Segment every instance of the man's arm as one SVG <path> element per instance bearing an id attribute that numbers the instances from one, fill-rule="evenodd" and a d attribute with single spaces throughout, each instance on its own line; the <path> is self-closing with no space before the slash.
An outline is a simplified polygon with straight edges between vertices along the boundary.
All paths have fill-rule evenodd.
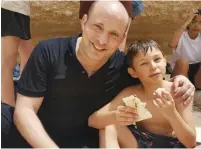
<path id="1" fill-rule="evenodd" d="M 181 102 L 177 107 L 177 111 L 175 111 L 175 115 L 171 117 L 170 117 L 169 121 L 174 130 L 176 134 L 176 135 L 180 141 L 181 142 L 188 148 L 190 148 L 195 147 L 196 143 L 196 136 L 195 127 L 193 122 L 192 111 L 192 103 L 194 102 L 191 102 L 186 108 Z"/>
<path id="2" fill-rule="evenodd" d="M 48 135 L 42 125 L 37 115 L 38 110 L 40 107 L 43 100 L 43 97 L 29 97 L 18 94 L 17 99 L 16 106 L 14 114 L 14 121 L 16 126 L 21 134 L 30 145 L 34 148 L 58 148 L 58 147 L 54 142 Z"/>
<path id="3" fill-rule="evenodd" d="M 178 75 L 174 77 L 169 80 L 173 82 L 172 92 L 173 90 L 173 97 L 175 100 L 175 102 L 183 102 L 184 105 L 188 105 L 194 98 L 195 88 L 193 84 L 189 81 L 189 79 L 182 75 Z"/>
<path id="4" fill-rule="evenodd" d="M 124 106 L 124 104 L 122 100 L 122 98 L 129 96 L 128 91 L 129 90 L 125 89 L 119 93 L 112 101 L 105 106 L 103 107 L 99 110 L 95 112 L 89 117 L 88 121 L 88 125 L 95 128 L 100 129 L 104 128 L 109 125 L 116 124 L 125 125 L 129 125 L 133 123 L 136 118 L 137 120 L 137 113 L 135 109 L 133 108 Z"/>

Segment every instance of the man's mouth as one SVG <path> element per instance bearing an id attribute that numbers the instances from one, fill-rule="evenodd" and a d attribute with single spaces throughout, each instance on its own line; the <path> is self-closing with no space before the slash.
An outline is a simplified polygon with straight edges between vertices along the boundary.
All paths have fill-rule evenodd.
<path id="1" fill-rule="evenodd" d="M 105 50 L 104 48 L 98 46 L 93 43 L 92 42 L 93 47 L 98 51 L 101 52 Z"/>

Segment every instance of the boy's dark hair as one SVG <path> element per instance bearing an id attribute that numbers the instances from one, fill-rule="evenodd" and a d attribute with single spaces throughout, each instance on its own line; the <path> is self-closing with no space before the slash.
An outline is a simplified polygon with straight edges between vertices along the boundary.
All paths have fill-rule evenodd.
<path id="1" fill-rule="evenodd" d="M 162 53 L 160 45 L 155 41 L 153 40 L 138 40 L 136 41 L 130 45 L 127 51 L 127 55 L 126 58 L 128 66 L 131 67 L 133 63 L 133 59 L 139 52 L 143 52 L 144 54 L 145 56 L 146 54 L 150 48 L 151 52 L 153 47 L 159 49 Z"/>

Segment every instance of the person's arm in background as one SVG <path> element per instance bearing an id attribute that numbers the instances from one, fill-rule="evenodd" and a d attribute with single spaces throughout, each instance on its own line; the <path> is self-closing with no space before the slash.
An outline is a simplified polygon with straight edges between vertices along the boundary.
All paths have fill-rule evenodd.
<path id="1" fill-rule="evenodd" d="M 186 22 L 181 26 L 180 27 L 173 35 L 173 36 L 168 45 L 169 45 L 170 48 L 176 48 L 179 42 L 179 40 L 182 34 L 187 28 L 187 27 L 191 22 L 195 15 L 196 14 L 191 14 L 188 18 Z"/>
<path id="2" fill-rule="evenodd" d="M 16 126 L 21 134 L 26 140 L 33 148 L 58 148 L 58 147 L 54 142 L 48 135 L 42 125 L 37 115 L 38 110 L 40 107 L 43 100 L 43 97 L 29 97 L 18 94 L 17 99 L 16 106 L 14 114 L 14 122 Z"/>

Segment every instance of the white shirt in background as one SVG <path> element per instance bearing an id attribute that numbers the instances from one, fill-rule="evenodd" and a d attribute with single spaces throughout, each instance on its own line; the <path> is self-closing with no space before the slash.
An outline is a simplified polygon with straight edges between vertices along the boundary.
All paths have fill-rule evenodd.
<path id="1" fill-rule="evenodd" d="M 182 57 L 183 58 L 184 58 L 190 63 L 188 64 L 192 64 L 196 63 L 201 62 L 201 34 L 200 32 L 196 39 L 191 39 L 188 34 L 186 30 L 185 32 L 183 32 L 179 40 L 179 42 L 176 49 L 173 50 L 173 53 L 171 67 L 174 68 L 176 60 Z"/>
<path id="2" fill-rule="evenodd" d="M 1 8 L 2 8 L 12 11 L 23 14 L 29 16 L 30 16 L 30 5 L 29 1 L 12 1 L 2 0 L 1 3 Z"/>

